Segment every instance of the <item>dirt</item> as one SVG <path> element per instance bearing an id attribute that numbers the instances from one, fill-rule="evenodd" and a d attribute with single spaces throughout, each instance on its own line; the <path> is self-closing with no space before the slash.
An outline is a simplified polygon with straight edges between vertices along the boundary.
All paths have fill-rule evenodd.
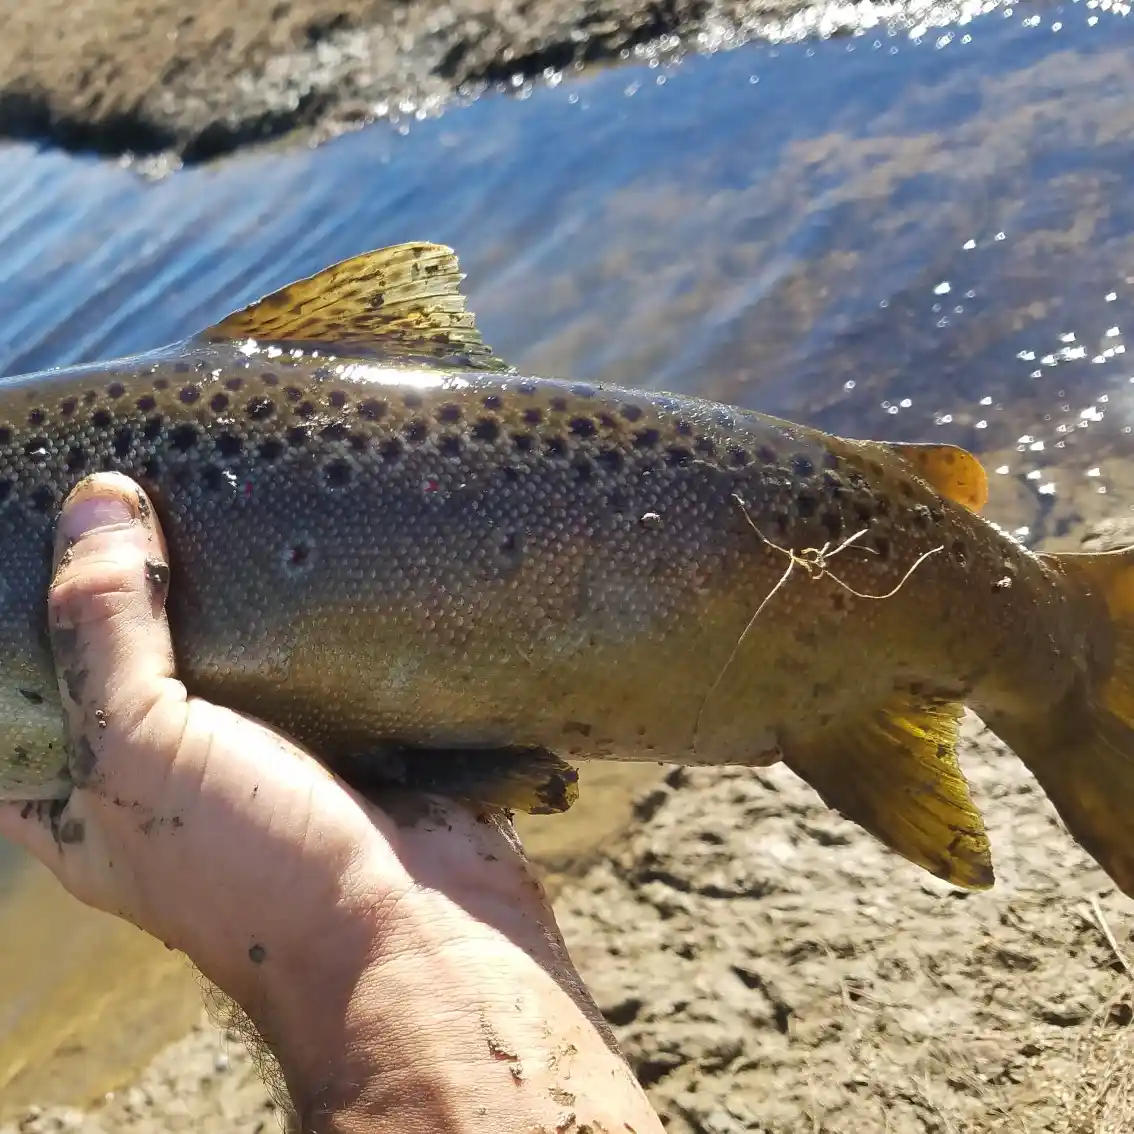
<path id="1" fill-rule="evenodd" d="M 1130 1130 L 1134 1119 L 1134 908 L 1074 844 L 1028 772 L 973 718 L 965 718 L 961 758 L 991 832 L 998 880 L 991 893 L 958 892 L 892 855 L 858 828 L 823 806 L 811 790 L 785 770 L 670 770 L 639 792 L 623 835 L 557 893 L 557 911 L 573 955 L 672 1134 L 948 1134 L 996 1132 L 1107 1134 Z M 240 1044 L 204 1023 L 159 1056 L 133 1085 L 89 1111 L 33 1108 L 0 1134 L 72 1130 L 248 1134 L 277 1130 L 280 1123 Z M 1113 524 L 1090 535 L 1092 548 L 1132 541 L 1134 528 Z"/>
<path id="2" fill-rule="evenodd" d="M 65 148 L 114 155 L 175 154 L 187 163 L 206 160 L 250 144 L 300 132 L 318 139 L 381 117 L 438 105 L 459 92 L 472 93 L 496 83 L 513 90 L 516 80 L 632 58 L 637 53 L 676 53 L 689 46 L 738 42 L 771 18 L 780 19 L 815 5 L 814 0 L 444 0 L 88 0 L 44 0 L 31 4 L 3 3 L 4 35 L 0 39 L 0 137 L 46 140 Z M 853 8 L 840 18 L 854 20 Z"/>

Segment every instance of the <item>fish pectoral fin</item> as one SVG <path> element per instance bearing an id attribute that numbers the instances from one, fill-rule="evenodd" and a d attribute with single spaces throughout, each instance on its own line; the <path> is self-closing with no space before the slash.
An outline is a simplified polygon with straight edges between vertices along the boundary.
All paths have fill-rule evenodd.
<path id="1" fill-rule="evenodd" d="M 887 448 L 905 460 L 936 492 L 976 513 L 980 512 L 987 503 L 989 493 L 987 474 L 981 462 L 969 451 L 954 445 L 930 443 L 882 443 Z"/>
<path id="2" fill-rule="evenodd" d="M 292 283 L 229 316 L 195 336 L 199 341 L 214 342 L 253 340 L 276 343 L 296 342 L 333 344 L 343 349 L 364 348 L 384 358 L 439 362 L 479 370 L 507 372 L 511 369 L 484 344 L 460 286 L 463 278 L 455 252 L 446 246 L 425 242 L 411 242 L 376 250 L 339 262 L 310 277 Z"/>
<path id="3" fill-rule="evenodd" d="M 533 814 L 552 814 L 567 811 L 578 797 L 578 771 L 553 752 L 539 747 L 517 746 L 482 749 L 470 748 L 452 749 L 400 746 L 384 748 L 373 759 L 362 756 L 339 762 L 336 770 L 348 784 L 380 804 L 380 792 L 384 788 L 433 793 L 480 805 Z"/>
<path id="4" fill-rule="evenodd" d="M 961 705 L 904 698 L 871 713 L 830 728 L 819 742 L 790 752 L 783 762 L 815 789 L 827 805 L 843 813 L 897 853 L 957 887 L 972 890 L 987 890 L 995 883 L 990 847 L 983 821 L 972 799 L 955 754 Z"/>

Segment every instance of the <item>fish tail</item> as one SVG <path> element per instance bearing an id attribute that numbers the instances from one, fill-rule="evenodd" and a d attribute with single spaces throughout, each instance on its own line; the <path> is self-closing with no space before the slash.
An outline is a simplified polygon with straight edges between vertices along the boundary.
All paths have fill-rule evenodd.
<path id="1" fill-rule="evenodd" d="M 996 731 L 1031 770 L 1073 836 L 1127 895 L 1134 896 L 1134 547 L 1114 552 L 1049 555 L 1041 557 L 1065 578 L 1066 584 L 1082 603 L 1088 619 L 1086 665 L 1074 685 L 1059 701 L 1028 719 L 997 722 Z"/>

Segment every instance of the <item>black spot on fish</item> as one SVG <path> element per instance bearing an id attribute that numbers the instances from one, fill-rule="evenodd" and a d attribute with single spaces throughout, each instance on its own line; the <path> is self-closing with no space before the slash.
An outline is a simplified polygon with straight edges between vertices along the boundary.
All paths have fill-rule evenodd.
<path id="1" fill-rule="evenodd" d="M 179 400 L 185 404 L 193 404 L 197 402 L 201 395 L 200 387 L 195 385 L 189 385 L 181 388 L 179 392 Z"/>
<path id="2" fill-rule="evenodd" d="M 889 558 L 891 553 L 891 543 L 888 537 L 881 535 L 873 535 L 873 545 L 875 550 L 880 558 L 885 559 Z"/>
<path id="3" fill-rule="evenodd" d="M 501 544 L 501 550 L 507 557 L 517 560 L 522 557 L 522 543 L 521 536 L 515 531 L 510 531 L 505 534 Z"/>
<path id="4" fill-rule="evenodd" d="M 13 762 L 18 767 L 22 767 L 27 766 L 30 762 L 30 755 L 28 751 L 25 747 L 17 745 L 13 751 Z"/>
<path id="5" fill-rule="evenodd" d="M 77 472 L 81 471 L 86 467 L 87 461 L 87 455 L 83 450 L 76 447 L 69 450 L 66 462 L 66 466 L 69 472 Z"/>
<path id="6" fill-rule="evenodd" d="M 119 382 L 113 382 L 107 388 L 107 395 L 112 399 L 118 399 L 125 395 L 125 388 L 123 384 Z"/>
<path id="7" fill-rule="evenodd" d="M 590 417 L 576 416 L 569 421 L 569 428 L 572 434 L 579 437 L 588 438 L 594 436 L 597 430 L 595 423 Z"/>
<path id="8" fill-rule="evenodd" d="M 174 364 L 174 371 L 182 374 L 191 372 L 191 367 L 188 363 L 181 361 Z"/>
<path id="9" fill-rule="evenodd" d="M 137 399 L 136 404 L 137 409 L 143 412 L 147 413 L 153 410 L 156 405 L 156 399 L 151 395 L 143 395 Z"/>
<path id="10" fill-rule="evenodd" d="M 907 480 L 901 480 L 898 484 L 898 489 L 900 494 L 908 498 L 913 496 L 914 492 L 913 484 Z"/>
<path id="11" fill-rule="evenodd" d="M 155 481 L 159 477 L 161 469 L 161 465 L 158 460 L 153 458 L 146 461 L 143 467 L 143 476 L 150 481 Z"/>
<path id="12" fill-rule="evenodd" d="M 0 482 L 0 502 L 6 500 L 11 493 L 12 483 L 10 480 L 2 479 Z"/>
<path id="13" fill-rule="evenodd" d="M 310 429 L 305 426 L 294 426 L 289 429 L 287 435 L 287 443 L 293 447 L 301 447 L 307 442 L 310 436 Z"/>
<path id="14" fill-rule="evenodd" d="M 28 702 L 34 705 L 40 705 L 44 702 L 44 698 L 42 694 L 34 690 L 22 689 L 17 690 Z"/>
<path id="15" fill-rule="evenodd" d="M 481 417 L 472 430 L 473 437 L 479 441 L 490 443 L 498 439 L 500 432 L 500 424 L 496 419 L 489 417 Z"/>
<path id="16" fill-rule="evenodd" d="M 872 523 L 874 518 L 874 509 L 870 501 L 855 501 L 854 508 L 857 520 L 861 523 L 868 525 Z"/>
<path id="17" fill-rule="evenodd" d="M 208 491 L 215 492 L 220 490 L 225 485 L 226 479 L 223 470 L 217 466 L 213 465 L 205 465 L 201 471 L 201 477 L 203 485 Z"/>
<path id="18" fill-rule="evenodd" d="M 272 437 L 266 439 L 260 443 L 258 451 L 260 457 L 265 460 L 269 461 L 273 461 L 279 458 L 285 450 L 284 443 L 278 438 Z"/>
<path id="19" fill-rule="evenodd" d="M 331 406 L 337 409 L 341 409 L 345 408 L 347 401 L 347 396 L 345 392 L 340 390 L 334 390 L 329 396 L 329 402 Z"/>
<path id="20" fill-rule="evenodd" d="M 346 439 L 349 435 L 349 430 L 346 424 L 339 422 L 332 422 L 327 425 L 320 431 L 320 435 L 324 441 L 333 442 L 340 442 Z"/>
<path id="21" fill-rule="evenodd" d="M 448 403 L 438 408 L 437 415 L 437 420 L 442 423 L 455 423 L 460 421 L 462 416 L 461 408 L 458 404 Z"/>
<path id="22" fill-rule="evenodd" d="M 11 440 L 11 429 L 5 426 L 6 427 L 0 427 L 0 444 L 8 444 Z"/>
<path id="23" fill-rule="evenodd" d="M 191 424 L 185 423 L 172 430 L 169 438 L 170 444 L 180 452 L 186 452 L 197 444 L 199 435 L 197 427 Z"/>
<path id="24" fill-rule="evenodd" d="M 304 401 L 295 406 L 295 414 L 300 417 L 306 419 L 314 416 L 316 411 L 314 405 L 309 401 Z"/>
<path id="25" fill-rule="evenodd" d="M 261 373 L 260 378 L 264 385 L 268 387 L 275 387 L 279 384 L 279 379 L 277 374 L 271 371 L 266 371 Z"/>
<path id="26" fill-rule="evenodd" d="M 923 505 L 916 505 L 910 511 L 910 520 L 912 525 L 920 530 L 925 531 L 930 527 L 931 517 L 929 508 Z"/>
<path id="27" fill-rule="evenodd" d="M 230 402 L 228 396 L 222 393 L 215 394 L 210 402 L 210 407 L 212 411 L 219 414 L 228 409 Z"/>
<path id="28" fill-rule="evenodd" d="M 157 440 L 161 435 L 164 428 L 164 421 L 161 416 L 155 415 L 148 419 L 143 429 L 143 435 L 148 440 Z"/>
<path id="29" fill-rule="evenodd" d="M 839 468 L 841 462 L 838 456 L 830 450 L 826 450 L 823 454 L 822 461 L 823 467 L 829 470 L 835 470 Z"/>
<path id="30" fill-rule="evenodd" d="M 604 412 L 600 412 L 598 416 L 598 420 L 601 427 L 609 431 L 619 428 L 617 420 L 608 413 Z"/>
<path id="31" fill-rule="evenodd" d="M 257 944 L 253 944 L 248 951 L 249 958 L 253 964 L 259 965 L 263 963 L 267 956 L 267 952 L 263 945 Z"/>
<path id="32" fill-rule="evenodd" d="M 552 435 L 544 439 L 545 449 L 549 455 L 558 456 L 562 456 L 566 454 L 568 448 L 566 438 L 560 435 Z"/>
<path id="33" fill-rule="evenodd" d="M 678 446 L 670 446 L 667 451 L 666 458 L 667 463 L 673 467 L 686 467 L 692 461 L 692 454 L 688 449 Z"/>
<path id="34" fill-rule="evenodd" d="M 813 517 L 815 515 L 819 502 L 818 498 L 814 493 L 807 491 L 800 491 L 795 498 L 796 509 L 799 516 L 805 519 Z"/>
<path id="35" fill-rule="evenodd" d="M 25 456 L 30 460 L 39 463 L 46 461 L 49 456 L 48 443 L 47 439 L 43 437 L 35 437 L 25 443 L 24 450 Z"/>
<path id="36" fill-rule="evenodd" d="M 285 560 L 288 566 L 294 568 L 299 568 L 306 564 L 310 557 L 311 549 L 308 544 L 301 542 L 293 545 L 288 549 Z"/>
<path id="37" fill-rule="evenodd" d="M 109 428 L 113 420 L 113 417 L 109 410 L 100 409 L 93 414 L 91 419 L 93 424 L 97 429 L 104 430 Z"/>
<path id="38" fill-rule="evenodd" d="M 694 448 L 697 453 L 703 456 L 712 456 L 715 452 L 715 445 L 712 440 L 703 436 L 696 438 Z"/>
<path id="39" fill-rule="evenodd" d="M 380 449 L 380 453 L 384 461 L 391 462 L 398 460 L 403 454 L 404 448 L 401 442 L 396 438 L 391 438 L 382 442 Z"/>
<path id="40" fill-rule="evenodd" d="M 833 509 L 828 509 L 821 514 L 820 520 L 827 531 L 832 538 L 836 538 L 842 534 L 844 525 L 842 516 L 839 511 Z"/>
<path id="41" fill-rule="evenodd" d="M 568 413 L 568 404 L 566 399 L 562 397 L 553 397 L 550 401 L 550 407 L 554 413 Z"/>
<path id="42" fill-rule="evenodd" d="M 460 457 L 462 450 L 462 440 L 458 435 L 447 434 L 440 437 L 438 443 L 439 452 L 446 457 Z"/>
<path id="43" fill-rule="evenodd" d="M 428 426 L 424 421 L 416 420 L 407 424 L 403 430 L 403 434 L 411 444 L 421 443 L 428 437 Z"/>
<path id="44" fill-rule="evenodd" d="M 796 476 L 803 477 L 809 477 L 814 473 L 815 469 L 813 461 L 805 455 L 801 454 L 796 454 L 791 461 L 791 470 Z"/>
<path id="45" fill-rule="evenodd" d="M 625 421 L 632 423 L 639 421 L 643 415 L 643 411 L 640 405 L 632 403 L 626 403 L 621 406 L 620 412 Z"/>
<path id="46" fill-rule="evenodd" d="M 403 405 L 409 409 L 417 409 L 421 407 L 423 403 L 422 397 L 416 393 L 406 393 L 403 397 Z"/>
<path id="47" fill-rule="evenodd" d="M 522 416 L 525 423 L 531 425 L 536 425 L 540 424 L 543 418 L 543 413 L 541 409 L 537 407 L 530 407 L 524 411 Z"/>
<path id="48" fill-rule="evenodd" d="M 482 404 L 485 409 L 494 410 L 499 410 L 503 404 L 503 400 L 498 394 L 491 394 L 486 396 L 482 400 Z"/>
<path id="49" fill-rule="evenodd" d="M 247 403 L 246 410 L 247 416 L 253 420 L 265 420 L 271 417 L 275 410 L 275 403 L 267 397 L 257 397 L 252 399 Z"/>
<path id="50" fill-rule="evenodd" d="M 578 480 L 584 482 L 591 480 L 594 473 L 594 465 L 588 457 L 584 456 L 577 456 L 571 464 L 574 469 Z"/>
<path id="51" fill-rule="evenodd" d="M 88 406 L 94 404 L 98 398 L 98 392 L 95 390 L 88 390 L 84 392 L 83 399 L 83 403 Z"/>
<path id="52" fill-rule="evenodd" d="M 605 449 L 598 453 L 596 459 L 599 465 L 609 473 L 616 473 L 620 471 L 623 466 L 623 457 L 620 451 L 613 449 Z"/>
<path id="53" fill-rule="evenodd" d="M 360 416 L 368 420 L 377 421 L 384 417 L 388 409 L 387 403 L 383 401 L 375 399 L 367 399 L 360 403 L 358 407 L 358 412 Z"/>
<path id="54" fill-rule="evenodd" d="M 634 436 L 634 444 L 636 448 L 643 449 L 648 449 L 656 447 L 660 440 L 660 434 L 658 430 L 653 428 L 645 428 L 636 432 Z"/>
<path id="55" fill-rule="evenodd" d="M 42 513 L 47 513 L 51 508 L 54 502 L 54 494 L 49 486 L 40 486 L 34 490 L 31 496 L 32 501 L 35 508 Z"/>
<path id="56" fill-rule="evenodd" d="M 346 461 L 338 460 L 330 462 L 326 467 L 325 474 L 328 483 L 333 487 L 341 487 L 350 481 L 352 473 L 351 467 Z"/>
<path id="57" fill-rule="evenodd" d="M 28 415 L 28 424 L 33 427 L 37 427 L 43 424 L 46 415 L 42 409 L 32 409 Z"/>
<path id="58" fill-rule="evenodd" d="M 531 434 L 523 433 L 517 433 L 512 435 L 512 442 L 519 451 L 524 452 L 530 452 L 534 450 L 536 444 L 536 440 Z"/>
<path id="59" fill-rule="evenodd" d="M 736 446 L 730 446 L 728 450 L 729 461 L 736 467 L 742 467 L 747 465 L 750 460 L 750 454 L 744 448 Z"/>
<path id="60" fill-rule="evenodd" d="M 243 378 L 238 376 L 228 378 L 225 382 L 225 388 L 232 392 L 238 392 L 243 388 L 244 382 Z"/>
<path id="61" fill-rule="evenodd" d="M 358 452 L 363 452 L 368 449 L 371 440 L 366 435 L 360 434 L 352 434 L 349 438 L 349 442 L 352 450 Z"/>
<path id="62" fill-rule="evenodd" d="M 216 441 L 216 451 L 223 458 L 233 458 L 239 456 L 243 450 L 243 439 L 236 435 L 226 433 L 219 436 Z"/>
<path id="63" fill-rule="evenodd" d="M 685 420 L 678 420 L 674 425 L 675 432 L 681 436 L 691 436 L 694 430 L 692 424 Z"/>
<path id="64" fill-rule="evenodd" d="M 128 426 L 124 426 L 119 428 L 116 432 L 113 444 L 113 449 L 116 456 L 121 459 L 128 456 L 133 444 L 134 438 L 134 430 Z"/>
<path id="65" fill-rule="evenodd" d="M 566 720 L 562 727 L 562 732 L 566 735 L 579 735 L 585 737 L 589 737 L 592 732 L 592 727 L 590 724 L 576 720 Z"/>

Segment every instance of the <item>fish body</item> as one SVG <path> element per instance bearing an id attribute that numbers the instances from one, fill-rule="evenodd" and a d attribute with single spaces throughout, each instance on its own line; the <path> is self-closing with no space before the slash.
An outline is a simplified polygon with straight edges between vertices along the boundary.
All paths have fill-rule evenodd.
<path id="1" fill-rule="evenodd" d="M 53 525 L 66 492 L 92 471 L 118 469 L 144 487 L 161 519 L 173 574 L 168 607 L 179 675 L 191 692 L 254 715 L 298 738 L 355 784 L 405 783 L 529 810 L 561 810 L 573 800 L 572 762 L 596 758 L 758 766 L 783 759 L 828 800 L 902 854 L 963 887 L 992 884 L 988 839 L 954 756 L 957 718 L 967 703 L 1029 763 L 1077 835 L 1124 886 L 1134 882 L 1120 791 L 1130 773 L 1125 623 L 1134 595 L 1129 555 L 1037 556 L 980 517 L 987 487 L 978 462 L 959 448 L 858 442 L 698 398 L 515 375 L 482 344 L 460 295 L 456 260 L 448 249 L 421 243 L 367 254 L 286 288 L 187 341 L 136 357 L 9 378 L 0 396 L 0 799 L 58 799 L 70 790 L 61 707 L 45 627 Z M 1089 743 L 1098 716 L 1100 749 Z"/>

